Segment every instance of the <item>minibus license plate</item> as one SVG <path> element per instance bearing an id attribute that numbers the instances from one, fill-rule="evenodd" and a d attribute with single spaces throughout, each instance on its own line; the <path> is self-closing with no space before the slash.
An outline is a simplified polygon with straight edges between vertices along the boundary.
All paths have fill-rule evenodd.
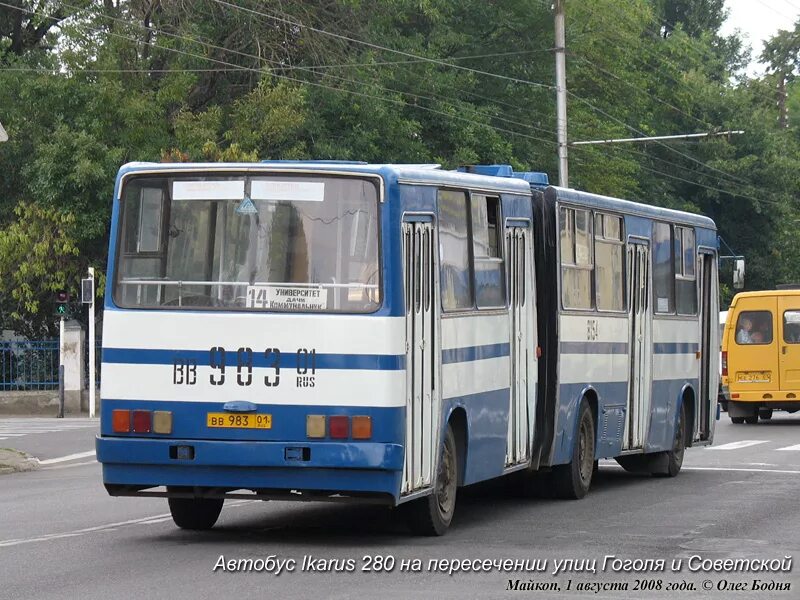
<path id="1" fill-rule="evenodd" d="M 746 372 L 737 372 L 737 381 L 745 383 L 771 383 L 771 371 L 746 371 Z"/>
<path id="2" fill-rule="evenodd" d="M 272 425 L 272 418 L 270 414 L 241 414 L 219 413 L 207 413 L 207 427 L 212 428 L 233 428 L 256 429 L 270 429 Z"/>

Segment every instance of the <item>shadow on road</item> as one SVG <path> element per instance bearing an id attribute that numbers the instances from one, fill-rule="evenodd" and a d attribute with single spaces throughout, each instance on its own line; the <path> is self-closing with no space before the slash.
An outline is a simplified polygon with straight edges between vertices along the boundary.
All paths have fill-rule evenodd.
<path id="1" fill-rule="evenodd" d="M 402 506 L 393 510 L 382 506 L 318 503 L 291 503 L 274 501 L 262 506 L 271 508 L 261 513 L 258 508 L 249 508 L 247 514 L 237 514 L 238 509 L 232 506 L 224 510 L 219 524 L 208 532 L 191 532 L 175 529 L 154 537 L 152 541 L 227 544 L 282 544 L 313 547 L 352 547 L 354 543 L 369 548 L 387 544 L 415 546 L 438 545 L 434 538 L 415 537 L 407 528 Z M 589 496 L 579 502 L 543 497 L 526 497 L 521 493 L 519 482 L 515 477 L 500 478 L 460 489 L 457 509 L 449 535 L 471 537 L 495 521 L 499 523 L 517 519 L 528 523 L 547 522 L 562 516 L 565 502 L 571 504 L 570 509 L 581 512 L 594 510 L 605 494 L 612 494 L 626 487 L 669 485 L 669 480 L 631 474 L 620 469 L 602 468 L 595 476 Z M 681 477 L 692 477 L 691 473 L 683 473 Z M 548 491 L 542 490 L 542 496 L 546 496 Z"/>

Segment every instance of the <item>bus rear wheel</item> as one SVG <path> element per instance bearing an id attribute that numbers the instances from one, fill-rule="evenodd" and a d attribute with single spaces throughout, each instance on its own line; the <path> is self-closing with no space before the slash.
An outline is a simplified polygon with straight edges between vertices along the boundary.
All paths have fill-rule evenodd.
<path id="1" fill-rule="evenodd" d="M 554 467 L 552 473 L 553 491 L 557 497 L 567 499 L 579 499 L 585 497 L 589 490 L 594 470 L 595 458 L 595 430 L 594 421 L 591 410 L 587 401 L 583 399 L 580 404 L 578 416 L 577 437 L 573 445 L 572 460 L 567 464 Z"/>
<path id="2" fill-rule="evenodd" d="M 743 424 L 744 422 L 744 417 L 731 417 L 731 422 L 734 424 Z"/>
<path id="3" fill-rule="evenodd" d="M 761 408 L 758 413 L 758 417 L 762 420 L 769 420 L 772 418 L 773 414 L 773 409 L 769 408 Z"/>
<path id="4" fill-rule="evenodd" d="M 660 462 L 653 471 L 652 474 L 657 477 L 673 477 L 677 476 L 681 469 L 685 453 L 686 441 L 686 430 L 685 405 L 681 402 L 673 440 L 672 448 L 664 453 Z"/>
<path id="5" fill-rule="evenodd" d="M 207 530 L 212 528 L 217 521 L 224 503 L 224 499 L 190 498 L 168 498 L 168 503 L 173 521 L 179 528 L 191 530 Z"/>
<path id="6" fill-rule="evenodd" d="M 457 447 L 452 427 L 448 425 L 442 447 L 439 464 L 434 484 L 433 493 L 423 498 L 410 502 L 407 509 L 407 513 L 409 526 L 415 534 L 428 536 L 442 536 L 450 526 L 455 509 L 457 491 L 458 475 L 457 469 L 458 463 Z"/>

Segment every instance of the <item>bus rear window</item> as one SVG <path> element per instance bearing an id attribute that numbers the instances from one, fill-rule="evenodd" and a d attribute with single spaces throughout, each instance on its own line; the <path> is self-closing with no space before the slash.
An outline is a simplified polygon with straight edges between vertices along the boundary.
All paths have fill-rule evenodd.
<path id="1" fill-rule="evenodd" d="M 736 325 L 735 340 L 739 345 L 750 345 L 771 344 L 773 340 L 772 312 L 768 311 L 743 311 L 739 314 Z"/>
<path id="2" fill-rule="evenodd" d="M 141 177 L 130 180 L 123 189 L 114 297 L 116 304 L 127 307 L 241 309 L 304 312 L 374 312 L 380 305 L 378 192 L 373 181 L 358 178 L 280 174 L 261 176 L 208 176 Z"/>

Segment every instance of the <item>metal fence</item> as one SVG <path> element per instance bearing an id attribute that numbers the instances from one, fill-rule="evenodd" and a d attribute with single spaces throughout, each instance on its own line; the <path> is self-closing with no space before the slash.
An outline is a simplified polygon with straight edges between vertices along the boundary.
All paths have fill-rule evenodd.
<path id="1" fill-rule="evenodd" d="M 5 391 L 36 390 L 51 390 L 58 389 L 59 353 L 59 340 L 39 340 L 37 341 L 8 341 L 0 342 L 0 390 Z"/>

